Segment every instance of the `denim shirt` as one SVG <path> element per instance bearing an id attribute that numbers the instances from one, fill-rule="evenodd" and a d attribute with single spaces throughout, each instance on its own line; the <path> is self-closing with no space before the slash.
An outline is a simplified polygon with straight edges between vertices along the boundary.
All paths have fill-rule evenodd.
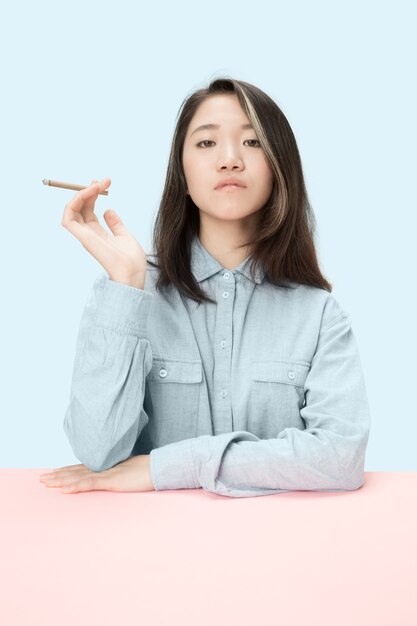
<path id="1" fill-rule="evenodd" d="M 249 256 L 234 270 L 225 269 L 203 246 L 195 235 L 191 247 L 191 271 L 200 285 L 217 303 L 195 303 L 172 286 L 162 294 L 154 289 L 158 270 L 148 265 L 144 290 L 113 281 L 105 273 L 96 279 L 84 309 L 78 333 L 69 404 L 64 419 L 64 429 L 76 457 L 92 471 L 102 471 L 137 454 L 150 454 L 150 474 L 156 490 L 196 488 L 231 497 L 259 496 L 297 490 L 337 491 L 358 489 L 364 483 L 364 464 L 370 426 L 370 413 L 361 363 L 350 317 L 327 290 L 292 282 L 289 289 L 272 285 L 264 272 L 258 269 L 253 279 L 249 270 Z"/>

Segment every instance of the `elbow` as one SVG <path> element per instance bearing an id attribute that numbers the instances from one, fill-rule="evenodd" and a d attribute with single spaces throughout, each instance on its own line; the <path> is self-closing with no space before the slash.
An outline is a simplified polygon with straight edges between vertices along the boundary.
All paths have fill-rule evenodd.
<path id="1" fill-rule="evenodd" d="M 343 458 L 339 459 L 337 480 L 339 490 L 353 491 L 363 487 L 365 480 L 365 474 L 364 470 L 365 462 L 365 456 L 368 438 L 368 432 L 355 443 L 356 444 L 351 446 L 349 451 L 344 453 Z"/>
<path id="2" fill-rule="evenodd" d="M 105 458 L 96 454 L 92 453 L 91 450 L 72 447 L 74 454 L 79 461 L 89 470 L 93 472 L 101 472 L 105 470 L 109 469 L 121 461 L 112 461 L 109 457 L 109 455 Z"/>
<path id="3" fill-rule="evenodd" d="M 83 446 L 76 445 L 72 443 L 71 446 L 74 456 L 89 470 L 95 472 L 100 472 L 110 468 L 112 464 L 107 462 L 102 457 L 98 455 L 90 449 Z"/>
<path id="4" fill-rule="evenodd" d="M 339 485 L 339 489 L 345 491 L 352 491 L 360 489 L 364 484 L 365 480 L 364 471 L 362 470 L 361 472 L 357 472 L 352 475 L 342 475 L 339 479 L 338 483 Z"/>
<path id="5" fill-rule="evenodd" d="M 113 465 L 99 461 L 100 462 L 95 461 L 91 462 L 91 460 L 84 462 L 84 464 L 88 470 L 95 472 L 101 472 L 111 468 Z"/>
<path id="6" fill-rule="evenodd" d="M 112 458 L 112 451 L 107 450 L 103 441 L 95 441 L 92 446 L 93 437 L 77 436 L 71 428 L 71 424 L 66 421 L 64 423 L 64 431 L 70 444 L 72 450 L 75 457 L 88 469 L 95 472 L 101 472 L 114 466 L 119 461 Z"/>
<path id="7" fill-rule="evenodd" d="M 114 424 L 115 420 L 110 415 L 101 421 L 96 420 L 83 411 L 81 405 L 72 403 L 67 411 L 64 421 L 63 428 L 74 454 L 87 469 L 96 472 L 104 471 L 129 458 L 141 430 L 136 419 L 132 418 L 127 426 L 119 422 L 117 429 Z"/>
<path id="8" fill-rule="evenodd" d="M 73 413 L 68 409 L 64 420 L 63 428 L 75 456 L 87 469 L 96 472 L 104 471 L 127 459 L 132 451 L 136 440 L 137 425 L 133 424 L 126 433 L 113 432 L 110 418 L 99 428 L 86 419 L 82 419 L 83 415 L 79 413 Z"/>

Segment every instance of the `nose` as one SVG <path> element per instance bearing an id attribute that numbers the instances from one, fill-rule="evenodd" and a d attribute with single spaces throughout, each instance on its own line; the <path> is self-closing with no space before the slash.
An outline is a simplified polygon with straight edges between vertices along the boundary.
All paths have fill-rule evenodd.
<path id="1" fill-rule="evenodd" d="M 236 170 L 234 169 L 240 170 L 244 168 L 243 160 L 240 158 L 238 151 L 234 147 L 230 146 L 227 150 L 223 150 L 221 155 L 219 156 L 217 164 L 217 169 L 220 170 Z"/>

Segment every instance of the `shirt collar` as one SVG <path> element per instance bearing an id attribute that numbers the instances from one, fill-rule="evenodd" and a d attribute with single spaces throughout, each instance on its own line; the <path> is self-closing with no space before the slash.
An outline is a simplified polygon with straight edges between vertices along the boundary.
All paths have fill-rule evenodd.
<path id="1" fill-rule="evenodd" d="M 194 234 L 191 245 L 191 266 L 192 272 L 197 281 L 200 282 L 221 271 L 225 272 L 225 269 L 204 247 L 201 243 L 198 235 Z M 252 278 L 250 270 L 250 255 L 237 267 L 230 271 L 239 272 L 251 280 L 254 280 L 258 284 L 262 283 L 266 272 L 260 268 L 256 268 L 254 278 Z"/>

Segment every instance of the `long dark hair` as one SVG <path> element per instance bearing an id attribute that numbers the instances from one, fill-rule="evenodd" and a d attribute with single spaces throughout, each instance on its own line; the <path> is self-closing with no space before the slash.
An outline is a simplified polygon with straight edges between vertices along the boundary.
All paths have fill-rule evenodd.
<path id="1" fill-rule="evenodd" d="M 156 290 L 173 286 L 185 296 L 197 302 L 215 302 L 202 290 L 192 274 L 190 265 L 191 243 L 193 236 L 199 233 L 199 210 L 187 193 L 187 186 L 182 163 L 182 156 L 184 141 L 189 124 L 197 108 L 206 98 L 215 94 L 236 94 L 242 108 L 250 121 L 272 169 L 274 180 L 271 196 L 261 212 L 259 222 L 251 240 L 241 245 L 251 245 L 251 272 L 261 265 L 272 284 L 289 288 L 288 281 L 315 286 L 331 292 L 332 286 L 321 273 L 314 244 L 315 217 L 308 199 L 299 152 L 293 132 L 284 114 L 275 102 L 264 91 L 249 83 L 225 77 L 213 79 L 207 87 L 197 90 L 184 100 L 177 115 L 177 122 L 171 147 L 164 188 L 153 232 L 153 251 L 156 262 L 146 261 L 152 266 L 158 268 L 159 274 L 155 284 Z"/>

